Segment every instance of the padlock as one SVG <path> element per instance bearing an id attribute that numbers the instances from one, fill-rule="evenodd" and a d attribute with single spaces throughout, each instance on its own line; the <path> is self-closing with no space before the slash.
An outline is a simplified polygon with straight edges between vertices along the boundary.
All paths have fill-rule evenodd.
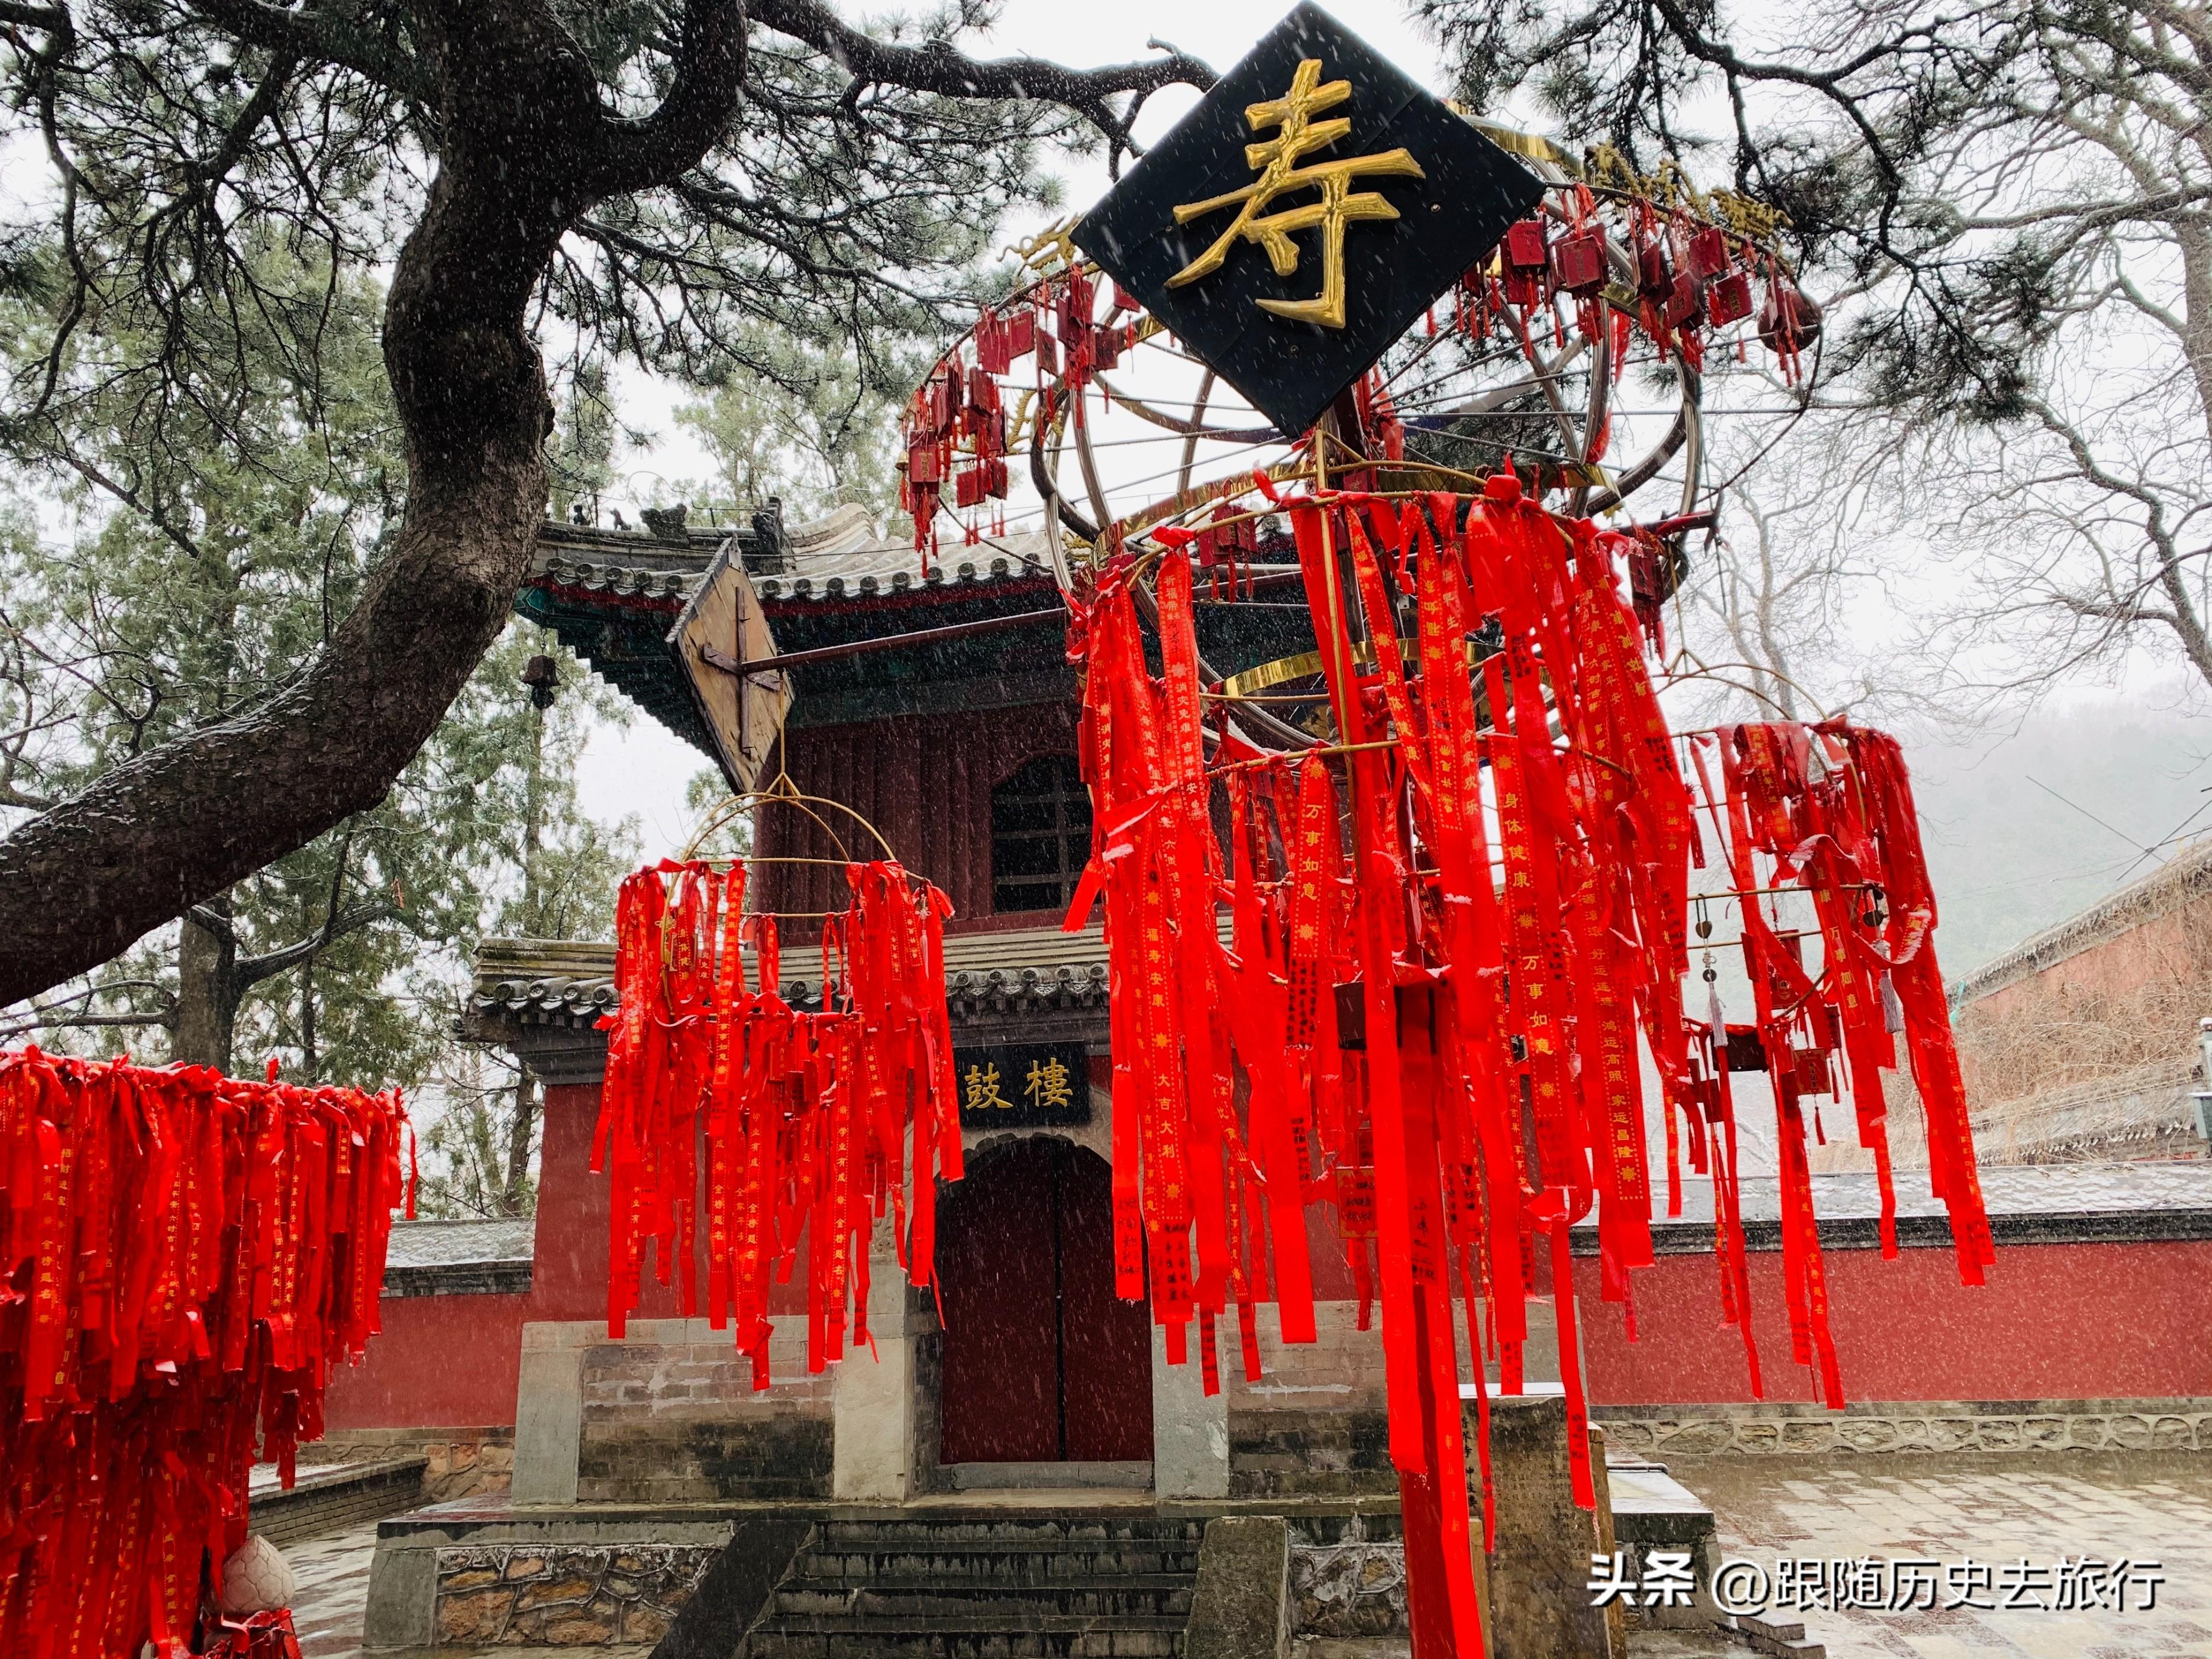
<path id="1" fill-rule="evenodd" d="M 1510 226 L 1505 238 L 1506 263 L 1512 267 L 1525 270 L 1537 270 L 1544 268 L 1547 259 L 1547 244 L 1545 222 L 1540 217 L 1521 220 Z"/>
<path id="2" fill-rule="evenodd" d="M 1577 231 L 1552 246 L 1553 279 L 1559 289 L 1578 296 L 1587 296 L 1602 289 L 1607 277 L 1606 240 L 1602 228 L 1593 226 Z"/>
<path id="3" fill-rule="evenodd" d="M 1707 284 L 1705 293 L 1708 321 L 1716 327 L 1725 326 L 1749 316 L 1753 309 L 1749 276 L 1745 270 L 1729 270 Z"/>
<path id="4" fill-rule="evenodd" d="M 1817 1048 L 1794 1050 L 1794 1059 L 1796 1088 L 1801 1094 L 1826 1094 L 1831 1092 L 1832 1084 L 1827 1051 Z"/>
<path id="5" fill-rule="evenodd" d="M 1709 226 L 1699 229 L 1690 238 L 1686 264 L 1691 273 L 1702 280 L 1718 276 L 1729 268 L 1729 258 L 1726 235 L 1719 227 Z"/>
<path id="6" fill-rule="evenodd" d="M 1680 328 L 1686 325 L 1695 325 L 1700 309 L 1700 283 L 1695 276 L 1685 270 L 1676 274 L 1663 313 L 1663 319 L 1669 328 Z"/>

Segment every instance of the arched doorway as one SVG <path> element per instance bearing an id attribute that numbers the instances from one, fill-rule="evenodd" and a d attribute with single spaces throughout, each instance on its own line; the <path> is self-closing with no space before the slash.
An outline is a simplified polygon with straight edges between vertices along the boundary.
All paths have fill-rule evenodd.
<path id="1" fill-rule="evenodd" d="M 944 1314 L 940 1463 L 1149 1462 L 1152 1455 L 1150 1330 L 1145 1304 L 1121 1302 L 1113 1292 L 1111 1169 L 1097 1154 L 1053 1136 L 1032 1136 L 994 1147 L 975 1158 L 963 1180 L 947 1188 L 939 1224 L 936 1268 Z"/>

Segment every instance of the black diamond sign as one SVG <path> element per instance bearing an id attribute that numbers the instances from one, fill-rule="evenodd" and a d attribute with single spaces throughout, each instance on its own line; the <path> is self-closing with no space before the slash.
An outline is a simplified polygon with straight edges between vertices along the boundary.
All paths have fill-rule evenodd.
<path id="1" fill-rule="evenodd" d="M 1544 186 L 1533 174 L 1316 6 L 1303 3 L 1254 48 L 1073 230 L 1073 240 L 1287 435 L 1301 434 L 1425 309 L 1540 200 Z"/>

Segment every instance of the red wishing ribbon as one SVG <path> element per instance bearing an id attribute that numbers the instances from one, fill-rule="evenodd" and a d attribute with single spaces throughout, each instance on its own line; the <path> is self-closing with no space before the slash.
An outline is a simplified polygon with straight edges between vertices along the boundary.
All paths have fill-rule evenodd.
<path id="1" fill-rule="evenodd" d="M 824 925 L 822 1009 L 804 1012 L 784 1000 L 775 920 L 744 913 L 744 870 L 665 861 L 624 881 L 617 911 L 617 1012 L 600 1022 L 611 1033 L 592 1166 L 612 1178 L 608 1326 L 617 1337 L 639 1302 L 647 1242 L 653 1242 L 661 1285 L 680 1274 L 684 1316 L 699 1314 L 694 1270 L 703 1156 L 707 1317 L 751 1358 L 755 1389 L 769 1387 L 770 1285 L 788 1279 L 805 1243 L 809 1370 L 817 1373 L 870 1340 L 866 1323 L 870 1238 L 888 1210 L 898 1258 L 916 1287 L 932 1285 L 937 1179 L 959 1179 L 963 1158 L 942 957 L 945 896 L 887 860 L 846 865 L 849 904 Z"/>
<path id="2" fill-rule="evenodd" d="M 1282 1340 L 1315 1340 L 1304 1206 L 1329 1205 L 1366 1315 L 1379 1291 L 1393 1462 L 1401 1481 L 1416 1655 L 1478 1653 L 1458 1378 L 1467 1354 L 1486 1436 L 1481 1359 L 1495 1355 L 1505 1393 L 1522 1392 L 1529 1298 L 1553 1300 L 1577 1501 L 1593 1504 L 1569 1229 L 1595 1213 L 1601 1298 L 1628 1304 L 1632 1274 L 1654 1261 L 1641 1048 L 1651 1057 L 1668 1133 L 1670 1213 L 1679 1213 L 1678 1113 L 1695 1169 L 1712 1179 L 1722 1314 L 1741 1332 L 1754 1395 L 1762 1389 L 1744 1243 L 1731 1058 L 1747 1046 L 1773 1083 L 1781 1162 L 1784 1285 L 1794 1355 L 1842 1403 L 1805 1146 L 1808 1100 L 1848 1086 L 1893 1214 L 1880 1088 L 1900 1028 L 1927 1114 L 1933 1188 L 1950 1206 L 1962 1278 L 1978 1283 L 1991 1254 L 1930 929 L 1935 919 L 1904 769 L 1893 740 L 1853 726 L 1745 726 L 1721 733 L 1721 785 L 1693 744 L 1694 793 L 1659 708 L 1626 583 L 1644 550 L 1632 538 L 1552 518 L 1501 472 L 1478 498 L 1279 497 L 1291 520 L 1339 744 L 1272 757 L 1225 737 L 1206 763 L 1186 545 L 1168 546 L 1157 565 L 1159 677 L 1152 676 L 1130 588 L 1142 563 L 1117 557 L 1079 606 L 1069 655 L 1085 670 L 1082 748 L 1097 829 L 1069 927 L 1103 897 L 1113 996 L 1116 1231 L 1125 1297 L 1147 1292 L 1176 1364 L 1194 1321 L 1207 1393 L 1218 1388 L 1213 1333 L 1233 1296 L 1249 1376 L 1257 1370 L 1253 1316 L 1271 1255 Z M 1744 1032 L 1684 1012 L 1691 869 L 1705 860 L 1694 806 L 1707 809 L 1741 902 L 1758 1018 Z M 1759 893 L 1791 884 L 1811 896 L 1826 958 L 1816 975 L 1760 910 Z M 1410 654 L 1397 638 L 1403 599 L 1419 617 Z M 1455 1267 L 1468 1323 L 1462 1352 L 1453 1325 Z M 1489 1536 L 1488 1448 L 1477 1443 Z"/>
<path id="3" fill-rule="evenodd" d="M 0 1653 L 40 1656 L 180 1656 L 202 1625 L 203 1564 L 219 1601 L 222 1565 L 246 1538 L 248 1469 L 257 1457 L 276 1462 L 289 1487 L 296 1443 L 322 1433 L 324 1384 L 331 1364 L 356 1359 L 376 1330 L 392 1210 L 413 1197 L 400 1146 L 412 1139 L 398 1094 L 241 1081 L 204 1068 L 85 1062 L 27 1049 L 0 1054 Z M 228 1652 L 282 1653 L 289 1622 L 266 1616 L 258 1626 L 217 1635 Z"/>

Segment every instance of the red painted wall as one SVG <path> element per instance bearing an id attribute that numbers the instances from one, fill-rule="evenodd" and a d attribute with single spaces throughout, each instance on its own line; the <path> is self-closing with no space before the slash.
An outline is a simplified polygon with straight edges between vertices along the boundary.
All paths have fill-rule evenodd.
<path id="1" fill-rule="evenodd" d="M 328 1379 L 325 1409 L 328 1429 L 493 1427 L 514 1423 L 520 1337 L 531 1298 L 520 1295 L 391 1297 L 380 1304 L 383 1331 L 369 1341 L 365 1359 L 358 1365 L 333 1367 Z"/>
<path id="2" fill-rule="evenodd" d="M 1866 1401 L 2212 1397 L 2212 1243 L 2002 1246 L 1987 1287 L 1961 1287 L 1949 1249 L 1907 1249 L 1893 1262 L 1869 1249 L 1828 1252 L 1831 1320 L 1848 1399 Z M 548 1088 L 532 1291 L 527 1296 L 391 1298 L 381 1304 L 385 1326 L 362 1366 L 334 1370 L 327 1400 L 331 1428 L 479 1426 L 513 1423 L 521 1324 L 605 1317 L 609 1182 L 587 1169 L 597 1086 Z M 1640 1340 L 1628 1343 L 1622 1309 L 1600 1302 L 1596 1261 L 1577 1261 L 1589 1390 L 1594 1402 L 1627 1405 L 1747 1401 L 1751 1397 L 1740 1337 L 1719 1323 L 1716 1268 L 1709 1255 L 1670 1255 L 1632 1277 Z M 1812 1374 L 1790 1362 L 1778 1253 L 1751 1256 L 1755 1318 L 1767 1400 L 1813 1400 Z M 1316 1291 L 1326 1299 L 1348 1299 L 1352 1283 L 1325 1212 L 1308 1212 Z M 650 1269 L 638 1318 L 680 1314 L 677 1291 L 653 1283 Z M 774 1298 L 777 1312 L 803 1312 L 803 1266 Z"/>
<path id="3" fill-rule="evenodd" d="M 993 788 L 1031 759 L 1045 754 L 1076 752 L 1075 709 L 1073 702 L 965 713 L 953 724 L 940 717 L 909 717 L 811 729 L 793 736 L 788 771 L 801 792 L 847 804 L 874 824 L 905 866 L 939 885 L 956 906 L 951 932 L 1059 920 L 1057 912 L 993 917 L 989 799 Z M 761 908 L 804 912 L 844 903 L 842 874 L 825 866 L 761 866 Z M 765 856 L 842 857 L 823 829 L 793 809 L 777 807 L 758 813 L 759 848 Z M 823 814 L 855 857 L 875 856 L 866 832 L 832 810 Z M 796 936 L 811 934 L 804 926 L 788 929 Z"/>
<path id="4" fill-rule="evenodd" d="M 1831 1322 L 1847 1400 L 1860 1401 L 2212 1397 L 2212 1243 L 2001 1245 L 1984 1287 L 1962 1287 L 1950 1249 L 1905 1249 L 1894 1261 L 1863 1249 L 1826 1252 Z M 1734 1402 L 1750 1399 L 1742 1343 L 1735 1330 L 1721 1326 L 1715 1264 L 1710 1256 L 1672 1255 L 1632 1276 L 1639 1340 L 1628 1343 L 1623 1309 L 1600 1302 L 1597 1261 L 1576 1262 L 1590 1399 L 1604 1404 Z M 1769 1401 L 1814 1400 L 1813 1373 L 1790 1362 L 1779 1253 L 1756 1253 L 1750 1259 L 1755 1329 Z"/>
<path id="5" fill-rule="evenodd" d="M 328 1387 L 325 1417 L 330 1428 L 495 1426 L 514 1423 L 521 1326 L 527 1322 L 605 1319 L 611 1201 L 608 1177 L 588 1170 L 590 1144 L 600 1095 L 597 1084 L 546 1088 L 532 1291 L 528 1295 L 387 1297 L 380 1304 L 384 1331 L 372 1340 L 362 1365 L 334 1368 Z M 657 1284 L 655 1266 L 648 1260 L 637 1320 L 681 1316 L 679 1288 Z M 771 1290 L 771 1311 L 804 1314 L 805 1269 L 803 1245 L 789 1284 Z"/>

